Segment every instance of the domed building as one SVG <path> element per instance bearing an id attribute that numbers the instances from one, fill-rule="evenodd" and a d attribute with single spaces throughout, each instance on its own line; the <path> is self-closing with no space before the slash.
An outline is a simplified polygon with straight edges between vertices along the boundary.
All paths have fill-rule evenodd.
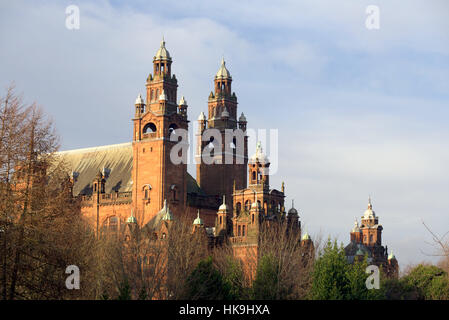
<path id="1" fill-rule="evenodd" d="M 82 213 L 93 225 L 97 233 L 108 232 L 118 233 L 126 239 L 145 236 L 151 239 L 165 239 L 174 220 L 186 215 L 192 222 L 192 230 L 200 232 L 207 236 L 209 244 L 216 245 L 223 241 L 228 241 L 234 246 L 236 254 L 244 258 L 246 248 L 257 248 L 262 225 L 286 220 L 292 227 L 288 231 L 297 233 L 300 239 L 301 227 L 298 211 L 292 206 L 287 215 L 284 205 L 284 184 L 281 191 L 270 187 L 269 176 L 270 162 L 259 141 L 253 155 L 248 158 L 247 118 L 242 111 L 239 117 L 237 96 L 232 90 L 232 77 L 224 58 L 213 78 L 214 90 L 208 95 L 207 112 L 201 112 L 198 118 L 196 165 L 196 179 L 187 172 L 187 154 L 188 142 L 178 143 L 181 133 L 189 131 L 188 105 L 184 96 L 178 101 L 178 81 L 172 70 L 173 57 L 168 52 L 164 38 L 153 58 L 153 69 L 145 81 L 145 95 L 138 94 L 130 111 L 132 115 L 132 142 L 60 152 L 59 156 L 69 166 L 72 173 L 70 179 L 72 195 L 79 201 Z M 234 133 L 231 141 L 227 141 L 229 131 Z M 212 132 L 211 139 L 203 139 Z"/>
<path id="2" fill-rule="evenodd" d="M 367 208 L 361 218 L 361 223 L 359 226 L 357 218 L 350 233 L 350 243 L 345 248 L 346 256 L 349 262 L 360 261 L 367 257 L 367 263 L 383 267 L 388 276 L 398 276 L 398 264 L 394 255 L 388 253 L 388 248 L 382 245 L 382 233 L 383 227 L 379 223 L 379 219 L 372 207 L 371 200 L 369 197 Z"/>

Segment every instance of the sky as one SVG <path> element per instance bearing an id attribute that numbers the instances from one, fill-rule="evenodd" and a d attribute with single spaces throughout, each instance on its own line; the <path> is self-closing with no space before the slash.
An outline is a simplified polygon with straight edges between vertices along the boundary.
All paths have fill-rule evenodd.
<path id="1" fill-rule="evenodd" d="M 272 187 L 279 189 L 285 181 L 287 210 L 293 198 L 304 228 L 313 236 L 332 237 L 347 245 L 355 217 L 361 219 L 371 195 L 374 210 L 383 226 L 383 241 L 399 260 L 401 268 L 424 261 L 437 262 L 431 236 L 422 223 L 441 236 L 449 230 L 449 35 L 449 3 L 445 1 L 352 0 L 270 1 L 192 1 L 0 1 L 0 86 L 2 91 L 13 81 L 27 103 L 35 101 L 52 117 L 61 139 L 61 150 L 130 142 L 135 96 L 145 92 L 145 81 L 152 68 L 152 60 L 163 36 L 173 60 L 172 69 L 178 80 L 178 97 L 184 95 L 189 105 L 188 116 L 193 127 L 200 111 L 207 112 L 207 98 L 213 87 L 213 79 L 223 56 L 233 79 L 233 87 L 238 99 L 238 112 L 244 112 L 251 129 L 277 130 L 278 143 L 265 146 L 276 170 L 270 179 Z M 81 12 L 79 29 L 68 30 L 66 8 L 75 4 Z M 368 5 L 379 7 L 379 29 L 367 29 Z M 194 166 L 189 164 L 189 171 L 195 176 Z"/>

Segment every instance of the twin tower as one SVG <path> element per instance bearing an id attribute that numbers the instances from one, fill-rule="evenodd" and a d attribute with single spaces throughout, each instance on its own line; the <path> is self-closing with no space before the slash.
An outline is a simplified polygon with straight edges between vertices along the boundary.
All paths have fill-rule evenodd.
<path id="1" fill-rule="evenodd" d="M 188 142 L 175 135 L 181 131 L 188 132 L 187 103 L 183 96 L 178 103 L 177 92 L 178 82 L 172 71 L 172 60 L 163 40 L 153 60 L 153 73 L 148 76 L 146 83 L 146 104 L 140 94 L 136 99 L 133 123 L 133 138 L 132 201 L 136 218 L 145 224 L 163 207 L 165 199 L 175 215 L 181 215 L 187 212 L 192 204 L 189 198 L 190 182 L 186 162 L 173 161 L 173 155 L 186 157 Z M 214 91 L 210 93 L 208 100 L 208 118 L 201 112 L 198 120 L 199 128 L 197 135 L 198 143 L 196 173 L 196 182 L 207 197 L 219 197 L 226 196 L 228 206 L 232 207 L 232 198 L 233 188 L 244 189 L 247 184 L 247 167 L 248 159 L 247 138 L 245 133 L 243 140 L 234 138 L 231 150 L 225 144 L 225 129 L 240 129 L 246 133 L 246 119 L 242 112 L 237 121 L 237 97 L 231 89 L 232 78 L 225 65 L 226 61 L 222 60 L 220 68 L 214 78 Z M 212 152 L 212 158 L 222 160 L 212 164 L 203 163 L 201 155 L 204 148 L 217 147 L 217 142 L 222 144 L 219 152 Z M 222 139 L 203 139 L 207 129 L 218 129 Z M 225 163 L 225 157 L 232 158 L 232 164 Z M 243 142 L 243 146 L 235 145 Z M 244 150 L 238 154 L 236 150 Z"/>

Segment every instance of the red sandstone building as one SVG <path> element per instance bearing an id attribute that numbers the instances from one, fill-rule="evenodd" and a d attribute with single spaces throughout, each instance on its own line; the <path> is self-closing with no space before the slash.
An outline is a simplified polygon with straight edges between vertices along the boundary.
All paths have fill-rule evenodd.
<path id="1" fill-rule="evenodd" d="M 270 162 L 259 142 L 254 155 L 248 158 L 248 138 L 246 134 L 247 121 L 243 112 L 239 117 L 237 110 L 237 96 L 231 89 L 232 77 L 223 60 L 214 78 L 214 91 L 208 96 L 208 117 L 202 111 L 198 119 L 196 181 L 187 171 L 186 163 L 174 164 L 170 155 L 179 145 L 177 140 L 172 139 L 172 135 L 182 130 L 189 130 L 188 105 L 183 96 L 177 104 L 177 92 L 178 82 L 172 71 L 172 59 L 163 42 L 153 59 L 153 71 L 146 80 L 146 101 L 140 95 L 135 99 L 132 142 L 114 145 L 59 152 L 60 157 L 70 166 L 73 196 L 79 199 L 83 216 L 89 218 L 99 234 L 102 230 L 123 231 L 130 223 L 140 229 L 151 227 L 158 234 L 163 235 L 164 222 L 186 214 L 195 226 L 204 228 L 209 238 L 228 238 L 234 247 L 237 255 L 246 255 L 246 248 L 257 248 L 258 233 L 263 222 L 280 221 L 287 217 L 295 232 L 301 233 L 298 212 L 292 207 L 287 215 L 284 204 L 284 185 L 281 191 L 270 188 L 269 179 Z M 216 129 L 221 136 L 221 151 L 211 153 L 215 163 L 210 164 L 203 162 L 202 151 L 211 146 L 216 146 L 220 139 L 203 139 L 209 129 Z M 229 130 L 243 133 L 242 139 L 232 139 L 233 148 L 227 148 L 225 134 Z M 231 158 L 231 163 L 225 163 L 225 157 Z"/>
<path id="2" fill-rule="evenodd" d="M 388 254 L 388 248 L 383 246 L 382 245 L 382 233 L 383 227 L 379 223 L 379 217 L 377 216 L 372 208 L 371 199 L 368 199 L 368 206 L 361 219 L 361 225 L 359 225 L 357 219 L 350 233 L 350 243 L 345 248 L 346 256 L 350 263 L 363 259 L 366 255 L 368 264 L 373 264 L 383 268 L 387 275 L 387 276 L 398 277 L 398 263 L 393 253 Z"/>
<path id="3" fill-rule="evenodd" d="M 186 163 L 173 163 L 170 154 L 178 143 L 170 137 L 179 129 L 189 130 L 188 105 L 183 96 L 177 104 L 177 80 L 172 71 L 172 59 L 163 42 L 153 59 L 153 73 L 146 79 L 146 101 L 139 95 L 136 100 L 133 122 L 133 141 L 128 143 L 60 152 L 59 154 L 71 168 L 72 194 L 80 201 L 82 214 L 89 219 L 99 233 L 103 230 L 123 232 L 125 236 L 131 236 L 130 230 L 148 229 L 159 238 L 163 238 L 169 230 L 170 221 L 184 215 L 190 217 L 194 229 L 203 228 L 210 241 L 227 238 L 233 246 L 235 254 L 243 258 L 250 251 L 256 253 L 261 225 L 286 219 L 294 232 L 301 234 L 301 226 L 297 210 L 293 207 L 286 213 L 284 202 L 284 184 L 280 190 L 270 189 L 269 176 L 270 163 L 259 142 L 254 155 L 248 158 L 247 120 L 243 113 L 237 118 L 237 97 L 231 88 L 232 78 L 223 59 L 214 79 L 214 91 L 210 93 L 208 100 L 208 117 L 202 111 L 198 119 L 196 181 L 187 171 Z M 388 273 L 397 275 L 397 261 L 381 244 L 382 227 L 378 222 L 370 202 L 359 227 L 357 222 L 351 233 L 351 243 L 344 249 L 350 262 L 368 255 L 368 262 L 387 267 Z M 212 164 L 204 163 L 202 153 L 205 149 L 220 142 L 203 138 L 208 129 L 216 129 L 221 134 L 221 151 L 213 153 L 212 158 L 217 161 Z M 243 139 L 233 139 L 234 148 L 230 149 L 225 144 L 226 130 L 239 130 L 244 133 Z M 302 244 L 314 247 L 307 233 L 302 238 Z M 227 155 L 231 160 L 230 164 L 223 161 Z"/>

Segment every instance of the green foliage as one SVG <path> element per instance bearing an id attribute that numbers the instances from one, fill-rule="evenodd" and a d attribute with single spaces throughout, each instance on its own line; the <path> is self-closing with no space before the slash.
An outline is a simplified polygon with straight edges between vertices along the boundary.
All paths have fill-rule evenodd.
<path id="1" fill-rule="evenodd" d="M 403 278 L 404 283 L 416 289 L 417 293 L 417 298 L 421 300 L 428 299 L 449 299 L 449 282 L 447 273 L 441 269 L 435 266 L 431 265 L 423 265 L 421 264 L 411 270 L 408 275 Z"/>
<path id="2" fill-rule="evenodd" d="M 449 279 L 447 274 L 433 278 L 430 284 L 427 289 L 426 298 L 426 299 L 437 300 L 449 300 Z"/>
<path id="3" fill-rule="evenodd" d="M 366 259 L 362 262 L 356 262 L 352 264 L 348 263 L 343 246 L 338 246 L 336 241 L 333 242 L 329 239 L 320 256 L 315 264 L 315 268 L 313 272 L 313 279 L 311 291 L 309 295 L 310 299 L 325 300 L 355 300 L 378 299 L 384 298 L 381 290 L 373 289 L 370 290 L 366 288 L 366 280 L 369 275 L 365 273 L 367 265 Z"/>
<path id="4" fill-rule="evenodd" d="M 119 300 L 131 300 L 131 290 L 127 279 L 125 279 L 122 283 L 119 288 L 119 294 L 117 298 Z"/>
<path id="5" fill-rule="evenodd" d="M 257 268 L 256 277 L 253 284 L 253 295 L 256 300 L 270 300 L 283 299 L 279 295 L 278 291 L 279 284 L 279 280 L 278 276 L 279 272 L 277 262 L 276 264 L 275 257 L 271 254 L 267 254 L 261 258 Z"/>
<path id="6" fill-rule="evenodd" d="M 214 267 L 211 256 L 207 259 L 200 261 L 198 265 L 189 276 L 186 281 L 186 290 L 185 299 L 192 300 L 228 300 L 232 299 L 230 291 L 229 283 L 223 280 L 221 273 Z"/>
<path id="7" fill-rule="evenodd" d="M 416 300 L 418 296 L 417 289 L 402 279 L 387 278 L 381 280 L 381 289 L 384 295 L 386 300 Z"/>
<path id="8" fill-rule="evenodd" d="M 223 276 L 223 280 L 226 285 L 229 289 L 230 299 L 235 300 L 248 298 L 248 294 L 247 290 L 244 285 L 244 274 L 242 268 L 240 264 L 237 260 L 228 257 L 225 271 Z"/>

